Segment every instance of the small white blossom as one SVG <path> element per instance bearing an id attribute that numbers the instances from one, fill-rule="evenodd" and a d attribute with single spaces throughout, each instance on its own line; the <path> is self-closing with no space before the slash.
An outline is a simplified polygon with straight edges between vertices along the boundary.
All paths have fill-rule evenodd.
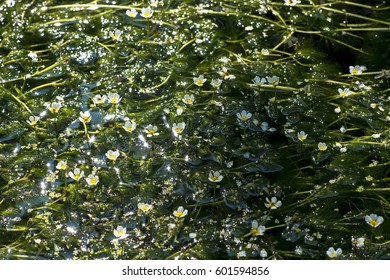
<path id="1" fill-rule="evenodd" d="M 262 55 L 266 56 L 270 54 L 269 50 L 267 49 L 262 49 L 261 52 Z"/>
<path id="2" fill-rule="evenodd" d="M 127 10 L 126 12 L 126 16 L 127 15 L 132 18 L 135 18 L 137 16 L 138 12 L 133 8 L 131 10 Z"/>
<path id="3" fill-rule="evenodd" d="M 271 200 L 267 197 L 266 200 L 265 206 L 268 208 L 272 209 L 276 209 L 280 207 L 281 207 L 282 203 L 279 199 L 278 201 L 276 197 L 272 197 Z"/>
<path id="4" fill-rule="evenodd" d="M 298 4 L 302 2 L 299 0 L 284 0 L 286 6 L 296 6 L 294 5 Z"/>
<path id="5" fill-rule="evenodd" d="M 115 93 L 108 93 L 107 95 L 107 99 L 109 103 L 114 104 L 118 104 L 121 100 L 121 96 L 120 98 L 119 94 Z"/>
<path id="6" fill-rule="evenodd" d="M 29 125 L 34 126 L 37 124 L 40 119 L 40 117 L 34 116 L 30 116 L 28 121 L 27 122 Z"/>
<path id="7" fill-rule="evenodd" d="M 107 98 L 107 96 L 103 95 L 103 96 L 99 94 L 98 94 L 93 97 L 93 101 L 94 103 L 99 105 L 100 104 L 104 104 L 106 102 Z"/>
<path id="8" fill-rule="evenodd" d="M 218 74 L 226 80 L 232 80 L 236 78 L 235 75 L 229 73 L 226 67 L 223 67 L 221 71 L 218 72 Z"/>
<path id="9" fill-rule="evenodd" d="M 354 75 L 358 75 L 364 73 L 362 72 L 367 70 L 367 69 L 365 66 L 361 66 L 358 65 L 354 66 L 350 66 L 349 68 L 350 74 Z"/>
<path id="10" fill-rule="evenodd" d="M 241 251 L 237 253 L 237 258 L 242 258 L 247 256 L 247 255 L 245 250 L 241 250 Z"/>
<path id="11" fill-rule="evenodd" d="M 203 75 L 199 75 L 201 76 L 195 77 L 194 76 L 193 81 L 195 85 L 199 86 L 203 86 L 204 82 L 208 79 L 205 79 Z"/>
<path id="12" fill-rule="evenodd" d="M 221 175 L 219 171 L 211 171 L 210 170 L 208 179 L 212 182 L 219 182 L 223 180 L 223 176 Z"/>
<path id="13" fill-rule="evenodd" d="M 352 245 L 359 248 L 363 247 L 365 243 L 365 238 L 363 237 L 359 237 L 361 238 L 352 238 Z"/>
<path id="14" fill-rule="evenodd" d="M 128 236 L 130 235 L 126 234 L 127 230 L 125 227 L 121 226 L 117 226 L 117 228 L 113 230 L 113 232 L 114 236 L 118 238 L 119 239 L 123 239 L 127 237 Z"/>
<path id="15" fill-rule="evenodd" d="M 254 236 L 259 236 L 264 235 L 265 231 L 266 231 L 266 227 L 258 224 L 257 220 L 253 220 L 251 224 L 252 228 L 251 229 L 251 234 Z"/>
<path id="16" fill-rule="evenodd" d="M 188 105 L 192 105 L 194 102 L 195 98 L 193 94 L 189 95 L 190 94 L 186 94 L 182 99 L 183 103 L 184 103 Z"/>
<path id="17" fill-rule="evenodd" d="M 150 7 L 150 6 L 146 8 L 142 8 L 141 12 L 141 16 L 144 18 L 151 18 L 153 15 L 153 11 Z"/>
<path id="18" fill-rule="evenodd" d="M 383 223 L 384 220 L 382 216 L 379 216 L 375 214 L 369 214 L 371 215 L 366 215 L 365 218 L 366 223 L 373 227 L 374 228 L 378 227 L 379 225 Z"/>
<path id="19" fill-rule="evenodd" d="M 84 177 L 84 171 L 82 171 L 78 168 L 75 168 L 73 172 L 71 170 L 68 174 L 70 178 L 71 177 L 73 180 L 78 181 L 83 177 Z"/>
<path id="20" fill-rule="evenodd" d="M 212 87 L 217 88 L 219 88 L 222 83 L 222 80 L 220 79 L 212 79 L 210 83 Z"/>
<path id="21" fill-rule="evenodd" d="M 132 121 L 126 121 L 123 127 L 124 130 L 128 132 L 131 132 L 135 130 L 137 126 L 136 122 Z"/>
<path id="22" fill-rule="evenodd" d="M 145 132 L 147 133 L 147 137 L 150 137 L 159 135 L 157 126 L 154 126 L 150 124 L 149 125 L 145 127 Z"/>
<path id="23" fill-rule="evenodd" d="M 307 139 L 308 133 L 307 135 L 304 131 L 300 131 L 298 134 L 298 140 L 303 141 Z"/>
<path id="24" fill-rule="evenodd" d="M 112 150 L 108 150 L 105 155 L 106 155 L 106 157 L 110 160 L 114 161 L 119 157 L 120 153 L 118 150 L 114 151 Z"/>
<path id="25" fill-rule="evenodd" d="M 353 94 L 353 93 L 350 89 L 346 88 L 339 88 L 338 91 L 340 96 L 344 98 L 349 96 Z"/>
<path id="26" fill-rule="evenodd" d="M 275 76 L 271 76 L 273 77 L 266 77 L 267 80 L 269 84 L 274 86 L 278 85 L 280 80 L 279 77 Z"/>
<path id="27" fill-rule="evenodd" d="M 154 207 L 150 204 L 142 203 L 141 202 L 137 204 L 138 208 L 138 209 L 144 212 L 147 212 L 153 208 Z"/>
<path id="28" fill-rule="evenodd" d="M 67 161 L 59 161 L 56 166 L 57 169 L 60 170 L 65 170 L 67 167 Z"/>
<path id="29" fill-rule="evenodd" d="M 176 137 L 184 131 L 185 127 L 185 124 L 186 123 L 182 122 L 177 124 L 175 123 L 173 124 L 172 129 L 173 132 L 175 136 Z"/>
<path id="30" fill-rule="evenodd" d="M 336 250 L 332 247 L 331 247 L 327 250 L 326 255 L 327 253 L 328 257 L 332 258 L 336 258 L 342 255 L 342 251 L 343 252 L 341 248 L 339 248 Z"/>
<path id="31" fill-rule="evenodd" d="M 220 58 L 219 61 L 223 63 L 229 63 L 231 60 L 227 57 L 224 56 Z"/>
<path id="32" fill-rule="evenodd" d="M 188 214 L 188 210 L 181 206 L 179 206 L 173 213 L 174 216 L 178 218 L 182 218 L 186 216 Z"/>
<path id="33" fill-rule="evenodd" d="M 89 111 L 84 111 L 86 112 L 80 112 L 80 116 L 79 119 L 81 122 L 88 123 L 91 121 L 91 115 Z"/>
<path id="34" fill-rule="evenodd" d="M 62 106 L 61 104 L 57 102 L 54 102 L 50 104 L 48 108 L 51 113 L 58 113 L 60 109 Z"/>
<path id="35" fill-rule="evenodd" d="M 87 184 L 93 186 L 97 185 L 99 181 L 99 177 L 96 175 L 90 174 L 86 179 Z"/>
<path id="36" fill-rule="evenodd" d="M 240 120 L 245 122 L 245 121 L 249 120 L 252 116 L 252 114 L 251 113 L 244 110 L 242 111 L 241 112 L 236 114 L 237 118 Z"/>
<path id="37" fill-rule="evenodd" d="M 325 143 L 321 142 L 318 143 L 318 148 L 320 151 L 324 151 L 327 150 L 327 145 Z"/>
<path id="38" fill-rule="evenodd" d="M 255 86 L 260 86 L 266 83 L 268 81 L 264 78 L 260 78 L 259 76 L 257 76 L 252 80 Z"/>

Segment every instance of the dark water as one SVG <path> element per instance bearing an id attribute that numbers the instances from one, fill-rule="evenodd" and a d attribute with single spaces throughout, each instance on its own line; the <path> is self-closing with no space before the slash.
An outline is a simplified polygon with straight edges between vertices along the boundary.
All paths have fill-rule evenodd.
<path id="1" fill-rule="evenodd" d="M 389 73 L 389 6 L 381 1 L 362 3 L 323 1 L 307 1 L 289 6 L 283 1 L 157 1 L 153 2 L 111 1 L 52 1 L 3 1 L 0 5 L 0 120 L 0 259 L 308 259 L 389 259 L 389 175 L 390 170 L 389 133 L 390 112 Z"/>

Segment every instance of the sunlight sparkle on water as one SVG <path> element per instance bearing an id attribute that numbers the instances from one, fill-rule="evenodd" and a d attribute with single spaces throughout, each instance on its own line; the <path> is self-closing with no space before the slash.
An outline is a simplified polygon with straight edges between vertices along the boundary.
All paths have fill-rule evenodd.
<path id="1" fill-rule="evenodd" d="M 142 141 L 144 147 L 149 148 L 150 147 L 146 140 L 142 134 L 140 134 L 139 136 L 138 134 L 138 139 Z"/>

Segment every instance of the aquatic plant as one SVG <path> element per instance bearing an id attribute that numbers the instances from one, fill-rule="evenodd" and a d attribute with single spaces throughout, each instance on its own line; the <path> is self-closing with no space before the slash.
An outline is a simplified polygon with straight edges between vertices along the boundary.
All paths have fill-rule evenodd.
<path id="1" fill-rule="evenodd" d="M 319 259 L 389 259 L 389 204 L 390 128 L 388 8 L 383 0 L 362 4 L 349 1 L 287 1 L 253 0 L 231 1 L 80 1 L 8 1 L 0 3 L 0 120 L 0 259 L 7 259 Z"/>

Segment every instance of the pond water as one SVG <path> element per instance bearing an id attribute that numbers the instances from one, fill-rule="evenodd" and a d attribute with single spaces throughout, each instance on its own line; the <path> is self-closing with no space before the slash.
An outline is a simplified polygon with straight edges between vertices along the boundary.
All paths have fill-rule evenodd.
<path id="1" fill-rule="evenodd" d="M 7 0 L 0 3 L 0 241 L 0 259 L 389 259 L 390 239 L 390 124 L 390 32 L 390 8 L 386 1 L 253 0 L 219 1 L 186 0 L 112 1 Z"/>

